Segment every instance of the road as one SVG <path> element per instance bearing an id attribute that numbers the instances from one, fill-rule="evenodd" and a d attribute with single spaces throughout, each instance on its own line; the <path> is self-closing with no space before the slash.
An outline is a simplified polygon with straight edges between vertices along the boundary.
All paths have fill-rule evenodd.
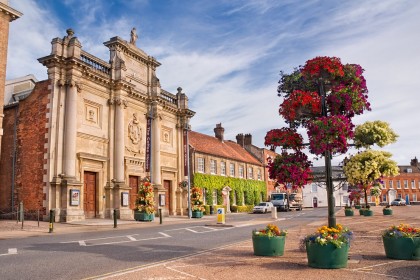
<path id="1" fill-rule="evenodd" d="M 311 223 L 316 220 L 324 220 L 327 214 L 327 209 L 319 209 L 278 213 L 278 219 L 274 222 L 270 213 L 264 214 L 231 214 L 227 216 L 227 224 L 234 224 L 234 227 L 217 227 L 215 221 L 208 219 L 203 219 L 199 222 L 186 220 L 185 223 L 142 228 L 140 227 L 115 231 L 87 232 L 82 232 L 74 234 L 56 235 L 4 240 L 0 241 L 0 251 L 1 279 L 80 279 L 92 277 L 143 265 L 147 265 L 200 253 L 204 251 L 249 239 L 252 230 L 262 228 L 268 223 L 274 223 L 282 228 L 289 229 Z"/>

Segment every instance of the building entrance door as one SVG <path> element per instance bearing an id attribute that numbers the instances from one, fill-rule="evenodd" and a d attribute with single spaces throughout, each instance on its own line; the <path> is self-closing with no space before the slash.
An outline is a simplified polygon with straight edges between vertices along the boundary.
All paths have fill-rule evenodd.
<path id="1" fill-rule="evenodd" d="M 84 203 L 83 207 L 84 207 L 85 218 L 95 218 L 96 216 L 96 183 L 96 173 L 92 172 L 85 171 L 84 174 L 84 191 L 83 189 L 84 197 L 83 203 Z"/>
<path id="2" fill-rule="evenodd" d="M 165 204 L 164 208 L 168 211 L 170 211 L 171 208 L 170 203 L 171 199 L 170 198 L 171 194 L 171 190 L 172 186 L 171 185 L 171 181 L 167 180 L 164 180 L 164 187 L 166 191 L 165 198 Z"/>
<path id="3" fill-rule="evenodd" d="M 136 206 L 136 200 L 138 195 L 139 187 L 139 177 L 137 176 L 129 176 L 129 185 L 130 189 L 129 193 L 130 199 L 130 206 L 129 204 L 130 209 L 134 209 Z"/>
<path id="4" fill-rule="evenodd" d="M 318 207 L 318 201 L 317 197 L 314 197 L 313 200 L 313 207 L 316 208 Z"/>

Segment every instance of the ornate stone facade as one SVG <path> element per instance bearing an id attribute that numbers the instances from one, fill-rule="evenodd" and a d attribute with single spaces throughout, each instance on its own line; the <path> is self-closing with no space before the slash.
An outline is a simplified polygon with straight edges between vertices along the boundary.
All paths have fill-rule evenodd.
<path id="1" fill-rule="evenodd" d="M 43 207 L 45 215 L 51 209 L 55 210 L 57 220 L 62 221 L 81 220 L 87 218 L 111 218 L 116 208 L 120 218 L 132 219 L 138 185 L 144 177 L 150 177 L 155 189 L 156 206 L 166 197 L 168 202 L 159 204 L 164 215 L 179 213 L 185 201 L 178 197 L 178 182 L 183 180 L 183 161 L 182 129 L 195 113 L 188 109 L 188 99 L 180 87 L 176 95 L 161 89 L 155 70 L 161 64 L 154 58 L 135 46 L 135 41 L 130 43 L 119 37 L 114 37 L 103 44 L 109 49 L 110 58 L 108 63 L 84 51 L 81 44 L 72 30 L 68 28 L 66 37 L 52 39 L 52 51 L 50 55 L 38 59 L 48 70 L 48 91 L 42 93 L 48 100 L 45 125 L 48 129 L 44 136 L 43 159 L 43 170 L 39 170 L 43 175 L 44 188 Z M 24 186 L 30 190 L 30 182 Z M 36 87 L 32 95 L 38 91 Z"/>

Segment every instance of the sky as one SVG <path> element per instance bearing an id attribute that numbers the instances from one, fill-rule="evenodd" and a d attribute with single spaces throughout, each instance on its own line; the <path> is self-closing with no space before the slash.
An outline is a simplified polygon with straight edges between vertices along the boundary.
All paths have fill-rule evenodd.
<path id="1" fill-rule="evenodd" d="M 10 23 L 7 74 L 7 79 L 12 79 L 33 73 L 39 81 L 47 79 L 47 69 L 36 60 L 51 53 L 51 39 L 66 36 L 66 28 L 73 28 L 84 50 L 104 60 L 109 62 L 109 51 L 102 43 L 117 35 L 129 42 L 131 29 L 135 27 L 139 36 L 136 45 L 148 54 L 156 58 L 162 64 L 157 71 L 162 88 L 175 94 L 180 86 L 189 98 L 189 108 L 197 113 L 191 120 L 192 130 L 214 136 L 213 130 L 218 122 L 225 128 L 225 139 L 233 141 L 238 133 L 251 134 L 254 146 L 264 147 L 264 138 L 268 130 L 287 126 L 277 112 L 282 99 L 276 95 L 281 70 L 288 74 L 296 67 L 317 56 L 337 56 L 342 62 L 359 64 L 364 67 L 372 110 L 352 119 L 356 125 L 368 121 L 380 120 L 388 122 L 399 137 L 397 142 L 381 149 L 391 152 L 395 161 L 400 165 L 409 165 L 411 159 L 420 157 L 420 129 L 418 123 L 420 99 L 417 95 L 420 78 L 420 1 L 400 0 L 354 0 L 350 1 L 318 0 L 130 0 L 9 0 L 9 6 L 23 13 L 22 17 Z M 348 153 L 334 158 L 332 164 L 338 164 L 344 157 L 357 152 L 351 148 Z M 308 153 L 315 166 L 323 165 L 323 160 L 317 160 Z"/>

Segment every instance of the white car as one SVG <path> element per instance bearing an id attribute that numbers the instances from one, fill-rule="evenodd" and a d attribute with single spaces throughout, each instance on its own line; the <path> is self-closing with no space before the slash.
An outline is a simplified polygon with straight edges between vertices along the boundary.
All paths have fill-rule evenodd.
<path id="1" fill-rule="evenodd" d="M 262 202 L 253 207 L 253 213 L 264 213 L 271 212 L 273 205 L 271 202 Z"/>

